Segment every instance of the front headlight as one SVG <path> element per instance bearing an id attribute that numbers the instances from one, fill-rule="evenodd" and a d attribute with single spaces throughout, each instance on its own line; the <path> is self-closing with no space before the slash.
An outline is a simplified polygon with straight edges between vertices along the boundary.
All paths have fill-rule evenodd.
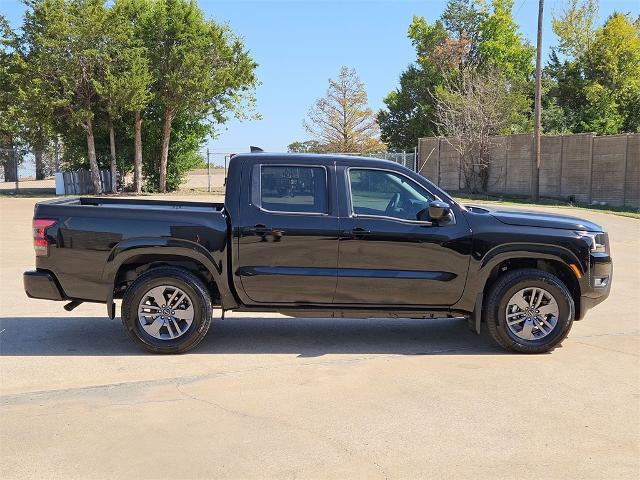
<path id="1" fill-rule="evenodd" d="M 593 233 L 591 232 L 577 232 L 579 235 L 589 241 L 590 245 L 590 249 L 592 253 L 608 253 L 608 236 L 606 232 Z"/>

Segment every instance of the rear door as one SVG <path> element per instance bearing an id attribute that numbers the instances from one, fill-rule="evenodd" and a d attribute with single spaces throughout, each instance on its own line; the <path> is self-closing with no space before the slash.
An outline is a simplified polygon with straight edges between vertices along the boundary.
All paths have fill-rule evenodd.
<path id="1" fill-rule="evenodd" d="M 337 280 L 338 226 L 337 204 L 335 196 L 335 169 L 333 165 L 275 163 L 271 160 L 263 163 L 258 160 L 252 164 L 246 165 L 243 173 L 243 184 L 250 188 L 247 196 L 248 206 L 242 206 L 239 230 L 237 275 L 239 275 L 248 303 L 265 304 L 328 304 L 332 302 Z M 249 182 L 244 181 L 246 172 Z"/>
<path id="2" fill-rule="evenodd" d="M 437 197 L 422 185 L 400 172 L 378 168 L 341 167 L 338 172 L 340 182 L 344 182 L 345 192 L 343 215 L 340 220 L 341 234 L 339 251 L 338 282 L 334 303 L 400 306 L 448 306 L 454 304 L 461 296 L 465 285 L 470 256 L 471 238 L 469 228 L 464 218 L 452 216 L 451 220 L 439 224 L 417 220 L 417 213 Z"/>

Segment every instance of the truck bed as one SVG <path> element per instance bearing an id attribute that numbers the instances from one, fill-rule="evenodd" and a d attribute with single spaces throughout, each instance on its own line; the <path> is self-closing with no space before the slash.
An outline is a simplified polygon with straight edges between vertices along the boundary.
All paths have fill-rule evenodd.
<path id="1" fill-rule="evenodd" d="M 228 223 L 223 203 L 215 203 L 114 197 L 110 198 L 77 197 L 51 200 L 38 203 L 35 208 L 34 219 L 53 219 L 57 223 L 47 232 L 50 243 L 48 255 L 36 257 L 36 268 L 54 274 L 66 298 L 105 302 L 108 298 L 109 286 L 113 281 L 121 262 L 137 263 L 135 256 L 148 259 L 160 250 L 176 255 L 202 255 L 212 263 L 222 261 L 227 243 Z"/>

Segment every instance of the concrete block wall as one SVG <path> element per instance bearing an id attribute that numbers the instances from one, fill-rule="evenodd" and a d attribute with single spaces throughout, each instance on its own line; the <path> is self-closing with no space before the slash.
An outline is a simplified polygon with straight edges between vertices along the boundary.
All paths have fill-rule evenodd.
<path id="1" fill-rule="evenodd" d="M 418 168 L 420 173 L 434 183 L 439 184 L 439 162 L 440 150 L 439 148 L 441 139 L 437 137 L 429 137 L 420 139 L 421 156 L 418 160 Z"/>
<path id="2" fill-rule="evenodd" d="M 440 143 L 439 170 L 439 181 L 441 186 L 445 189 L 460 190 L 461 181 L 460 176 L 460 156 L 453 146 L 443 139 Z"/>
<path id="3" fill-rule="evenodd" d="M 561 166 L 562 168 L 560 198 L 569 198 L 573 197 L 577 202 L 588 203 L 591 201 L 591 178 L 592 156 L 593 134 L 576 134 L 572 135 L 563 136 L 562 153 L 562 161 Z"/>
<path id="4" fill-rule="evenodd" d="M 489 168 L 488 191 L 492 193 L 500 194 L 506 190 L 507 172 L 507 147 L 508 137 L 504 136 L 497 136 L 499 137 L 494 137 L 490 147 L 491 160 L 491 164 Z"/>
<path id="5" fill-rule="evenodd" d="M 510 135 L 506 137 L 505 147 L 506 149 L 506 185 L 503 193 L 508 195 L 527 196 L 530 194 L 530 182 L 531 160 L 533 153 L 533 144 L 531 135 Z"/>
<path id="6" fill-rule="evenodd" d="M 626 169 L 625 180 L 625 206 L 627 206 L 640 209 L 640 134 L 629 135 L 627 139 Z"/>
<path id="7" fill-rule="evenodd" d="M 625 201 L 627 150 L 627 135 L 617 135 L 619 136 L 596 137 L 593 140 L 591 183 L 591 200 L 594 202 L 603 202 L 613 205 L 622 205 Z"/>
<path id="8" fill-rule="evenodd" d="M 557 198 L 561 196 L 562 160 L 563 136 L 545 136 L 541 138 L 541 152 L 539 182 L 539 190 L 540 196 Z"/>
<path id="9" fill-rule="evenodd" d="M 543 136 L 541 140 L 541 156 L 539 188 L 541 196 L 566 200 L 572 199 L 581 203 L 605 203 L 612 206 L 625 206 L 640 209 L 640 134 L 627 134 L 607 136 L 596 136 L 589 133 L 558 136 Z M 488 192 L 495 195 L 530 196 L 532 165 L 534 155 L 532 134 L 494 137 L 491 146 L 491 162 L 489 173 Z M 461 174 L 459 154 L 445 138 L 430 137 L 419 139 L 419 164 L 421 173 L 444 189 L 454 192 L 464 190 L 464 180 Z"/>

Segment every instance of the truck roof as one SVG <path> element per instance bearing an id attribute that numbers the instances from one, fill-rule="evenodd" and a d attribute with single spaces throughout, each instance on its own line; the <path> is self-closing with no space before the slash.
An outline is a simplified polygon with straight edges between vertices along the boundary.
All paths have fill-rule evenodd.
<path id="1" fill-rule="evenodd" d="M 249 159 L 253 160 L 258 158 L 265 163 L 278 163 L 283 161 L 289 161 L 301 164 L 307 164 L 311 165 L 318 164 L 324 164 L 335 161 L 339 165 L 352 165 L 378 167 L 398 166 L 403 167 L 399 163 L 388 160 L 374 158 L 354 155 L 327 154 L 311 153 L 276 153 L 259 152 L 255 153 L 243 153 L 233 156 L 231 163 L 237 159 Z"/>

